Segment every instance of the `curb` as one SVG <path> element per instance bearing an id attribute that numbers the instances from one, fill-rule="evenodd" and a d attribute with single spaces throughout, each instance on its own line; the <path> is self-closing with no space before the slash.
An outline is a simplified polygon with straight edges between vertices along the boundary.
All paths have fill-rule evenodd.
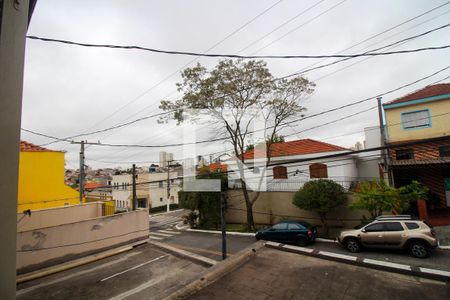
<path id="1" fill-rule="evenodd" d="M 315 242 L 320 242 L 333 243 L 337 243 L 337 241 L 335 240 L 321 238 L 317 238 L 316 237 Z"/>
<path id="2" fill-rule="evenodd" d="M 257 242 L 240 251 L 224 261 L 218 263 L 214 266 L 207 270 L 202 273 L 199 278 L 184 287 L 164 298 L 164 300 L 175 300 L 184 299 L 194 294 L 237 268 L 252 258 L 257 254 L 259 250 L 265 247 L 264 243 L 260 242 Z"/>
<path id="3" fill-rule="evenodd" d="M 388 262 L 366 258 L 362 258 L 354 256 L 308 248 L 288 245 L 272 242 L 265 242 L 266 247 L 288 252 L 320 258 L 364 267 L 403 274 L 437 280 L 446 282 L 450 282 L 450 272 L 441 270 L 419 267 L 396 263 Z"/>
<path id="4" fill-rule="evenodd" d="M 185 231 L 190 228 L 189 227 L 188 225 L 184 225 L 183 222 L 180 222 L 180 223 L 175 225 L 175 228 L 180 231 Z M 181 224 L 181 227 L 180 225 Z"/>
<path id="5" fill-rule="evenodd" d="M 121 247 L 107 251 L 80 258 L 75 260 L 64 263 L 39 270 L 33 272 L 27 273 L 17 276 L 16 280 L 16 284 L 25 282 L 36 279 L 56 273 L 64 271 L 70 269 L 93 262 L 99 260 L 122 253 L 131 250 L 135 247 L 148 242 L 148 238 L 131 244 L 126 246 Z"/>
<path id="6" fill-rule="evenodd" d="M 209 230 L 193 229 L 189 228 L 185 231 L 195 232 L 208 233 L 219 234 L 223 233 L 220 231 L 213 230 Z M 250 236 L 254 237 L 255 235 L 255 233 L 241 232 L 233 232 L 227 231 L 226 234 L 228 235 L 245 236 Z"/>
<path id="7" fill-rule="evenodd" d="M 182 257 L 190 260 L 196 263 L 198 263 L 207 267 L 215 266 L 218 262 L 214 260 L 194 253 L 184 250 L 162 243 L 153 241 L 149 241 L 148 243 L 155 246 L 159 248 L 170 252 L 176 256 Z"/>
<path id="8" fill-rule="evenodd" d="M 185 209 L 175 209 L 177 210 L 172 210 L 168 212 L 165 212 L 153 214 L 149 214 L 149 217 L 153 217 L 166 214 L 174 212 L 176 212 L 184 210 Z"/>

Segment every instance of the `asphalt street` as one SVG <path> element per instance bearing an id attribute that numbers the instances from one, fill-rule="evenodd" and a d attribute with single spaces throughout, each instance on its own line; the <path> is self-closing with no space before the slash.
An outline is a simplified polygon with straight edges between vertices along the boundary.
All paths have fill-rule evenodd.
<path id="1" fill-rule="evenodd" d="M 205 268 L 188 260 L 173 256 L 148 244 L 144 244 L 130 251 L 75 268 L 17 285 L 16 299 L 124 299 L 161 299 L 190 282 Z"/>

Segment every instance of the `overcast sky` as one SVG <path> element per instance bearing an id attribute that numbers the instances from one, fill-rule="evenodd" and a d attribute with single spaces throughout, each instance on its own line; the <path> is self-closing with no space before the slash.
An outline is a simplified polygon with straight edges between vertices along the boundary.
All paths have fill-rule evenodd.
<path id="1" fill-rule="evenodd" d="M 430 0 L 378 1 L 346 0 L 325 0 L 300 16 L 293 18 L 320 1 L 276 0 L 233 0 L 221 1 L 209 0 L 123 1 L 117 0 L 95 1 L 38 0 L 28 33 L 37 36 L 82 42 L 140 46 L 170 50 L 204 52 L 265 10 L 274 5 L 271 9 L 209 51 L 215 53 L 270 55 L 334 54 L 447 2 Z M 214 58 L 199 58 L 114 49 L 90 48 L 31 40 L 27 40 L 22 123 L 23 128 L 58 137 L 65 137 L 104 128 L 159 112 L 158 105 L 160 100 L 177 98 L 175 83 L 180 80 L 180 70 L 197 62 L 212 68 L 218 60 Z M 428 75 L 450 64 L 449 50 L 355 59 L 305 74 L 317 84 L 314 95 L 303 103 L 310 114 L 376 95 Z M 285 131 L 289 139 L 311 138 L 347 147 L 365 139 L 361 131 L 366 127 L 378 124 L 378 111 L 373 110 L 334 124 L 299 134 L 292 133 L 377 105 L 374 100 L 344 110 L 303 121 L 293 128 Z M 182 130 L 173 123 L 158 124 L 154 118 L 114 131 L 86 137 L 87 141 L 109 143 L 154 145 L 181 142 Z M 347 54 L 367 51 L 446 24 L 450 19 L 450 5 L 446 5 L 343 52 Z M 158 161 L 158 153 L 163 150 L 173 152 L 176 159 L 184 157 L 180 148 L 153 149 L 113 148 L 91 146 L 86 149 L 87 164 L 96 168 L 101 168 L 121 165 L 127 167 L 133 162 L 143 165 L 142 161 Z M 392 51 L 450 44 L 450 30 L 446 28 L 395 47 Z M 302 69 L 321 60 L 292 59 L 288 60 L 267 59 L 270 70 L 275 77 L 286 75 Z M 66 163 L 68 168 L 77 168 L 79 146 L 61 142 L 46 146 L 51 149 L 66 151 Z M 384 97 L 383 103 L 450 76 L 448 70 L 432 78 Z M 196 154 L 205 154 L 230 148 L 222 143 L 200 146 Z M 37 144 L 44 144 L 53 140 L 22 132 L 22 139 Z M 198 131 L 198 139 L 214 137 L 214 133 L 205 128 Z M 266 35 L 284 23 L 288 23 L 268 35 Z"/>

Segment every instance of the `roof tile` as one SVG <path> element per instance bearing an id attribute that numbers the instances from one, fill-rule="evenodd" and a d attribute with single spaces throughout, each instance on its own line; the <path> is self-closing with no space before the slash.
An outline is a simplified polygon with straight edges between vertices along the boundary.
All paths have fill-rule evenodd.
<path id="1" fill-rule="evenodd" d="M 385 104 L 391 104 L 402 103 L 410 101 L 415 100 L 431 97 L 446 94 L 450 94 L 450 83 L 443 83 L 441 84 L 431 85 L 416 91 L 404 96 L 387 103 Z"/>
<path id="2" fill-rule="evenodd" d="M 348 149 L 335 145 L 330 144 L 323 142 L 310 139 L 302 139 L 293 141 L 276 143 L 271 146 L 271 157 L 277 157 L 309 154 L 325 152 L 338 151 L 348 150 Z M 253 159 L 255 155 L 255 149 L 253 149 L 244 153 L 244 159 Z M 266 153 L 263 153 L 263 150 L 258 150 L 256 147 L 256 157 L 264 157 Z"/>
<path id="3" fill-rule="evenodd" d="M 47 149 L 42 147 L 25 141 L 21 141 L 20 144 L 20 151 L 23 152 L 58 152 L 53 150 Z"/>

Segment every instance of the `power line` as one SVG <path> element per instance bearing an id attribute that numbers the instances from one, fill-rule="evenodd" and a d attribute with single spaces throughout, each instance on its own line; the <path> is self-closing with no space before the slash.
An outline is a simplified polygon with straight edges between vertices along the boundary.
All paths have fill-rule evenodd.
<path id="1" fill-rule="evenodd" d="M 124 108 L 140 99 L 149 92 L 155 88 L 159 86 L 164 82 L 175 75 L 189 65 L 197 60 L 199 58 L 194 58 L 175 71 L 170 74 L 133 99 L 122 106 L 111 114 L 101 120 L 86 130 L 88 131 L 94 128 L 103 122 L 124 109 Z M 230 33 L 224 38 L 217 42 L 202 53 L 206 53 L 215 48 L 234 35 L 239 32 L 253 22 L 268 12 L 276 6 L 285 0 L 279 0 L 260 13 L 255 16 L 245 23 Z M 152 105 L 143 108 L 146 109 Z M 173 93 L 172 91 L 167 97 Z"/>
<path id="2" fill-rule="evenodd" d="M 439 30 L 444 29 L 450 26 L 450 23 L 447 24 L 430 30 L 429 30 L 420 34 L 403 39 L 384 46 L 371 50 L 365 52 L 362 54 L 368 54 L 387 48 L 404 43 L 413 39 L 416 39 L 424 36 Z M 338 60 L 325 64 L 310 68 L 305 69 L 299 72 L 296 72 L 286 76 L 282 77 L 283 78 L 287 78 L 304 74 L 305 73 L 324 68 L 342 62 L 346 61 L 355 57 L 346 57 L 346 58 L 339 60 Z M 381 52 L 384 53 L 388 53 L 388 51 L 384 51 L 386 52 Z"/>
<path id="3" fill-rule="evenodd" d="M 317 2 L 316 3 L 302 11 L 293 17 L 286 21 L 281 24 L 274 29 L 249 44 L 237 52 L 237 54 L 238 54 L 246 50 L 263 39 L 279 29 L 285 26 L 296 19 L 312 9 L 320 4 L 326 0 L 322 0 Z"/>
<path id="4" fill-rule="evenodd" d="M 412 18 L 406 20 L 396 25 L 376 34 L 357 43 L 337 53 L 341 53 L 344 51 L 355 47 L 367 41 L 372 39 L 401 26 L 421 17 L 434 11 L 444 6 L 449 4 L 450 2 L 442 4 L 420 14 Z M 292 18 L 286 22 L 282 24 L 264 36 L 265 37 L 278 29 L 282 27 L 294 19 L 301 15 L 306 11 L 304 11 Z M 416 27 L 431 20 L 431 19 L 416 25 L 408 29 L 408 30 L 412 28 Z M 317 64 L 325 60 L 327 60 L 323 59 L 318 62 L 307 67 L 308 68 Z M 245 48 L 238 52 L 238 54 L 242 52 Z M 321 3 L 323 1 L 319 1 L 316 5 Z M 442 16 L 444 14 L 441 14 L 435 18 Z M 190 63 L 196 60 L 194 58 Z M 152 105 L 143 108 L 146 109 Z M 313 7 L 311 7 L 306 10 L 308 10 Z M 448 11 L 444 13 L 445 15 Z M 296 30 L 299 28 L 297 26 Z M 296 72 L 301 72 L 300 70 Z M 391 35 L 391 37 L 395 35 Z M 399 33 L 395 34 L 396 35 Z"/>
<path id="5" fill-rule="evenodd" d="M 334 108 L 314 114 L 301 118 L 285 122 L 281 125 L 291 124 L 299 121 L 322 115 L 365 102 L 375 99 L 378 97 L 384 96 L 402 89 L 410 86 L 434 76 L 450 68 L 450 65 L 427 76 L 421 78 L 412 82 L 390 90 L 372 97 L 367 98 Z M 185 145 L 200 144 L 213 142 L 227 140 L 226 136 L 225 138 L 219 138 L 194 142 L 190 143 L 179 143 L 163 145 L 138 145 L 116 144 L 87 143 L 88 144 L 100 146 L 121 147 L 153 148 L 176 147 Z M 40 133 L 35 132 L 27 129 L 22 128 L 22 130 L 38 135 L 54 139 L 60 141 L 72 142 L 72 141 L 55 137 L 48 135 Z M 103 132 L 111 129 L 112 128 L 107 128 L 102 130 Z M 256 130 L 248 133 L 253 133 L 262 130 Z M 273 126 L 268 126 L 270 127 L 264 129 L 274 128 Z"/>
<path id="6" fill-rule="evenodd" d="M 391 31 L 408 23 L 423 16 L 428 14 L 445 6 L 449 4 L 450 4 L 450 2 L 446 2 L 446 3 L 440 5 L 433 8 L 413 17 L 406 20 L 402 22 L 384 30 L 365 39 L 339 51 L 338 53 L 341 53 L 348 50 L 360 45 L 379 36 Z M 300 73 L 304 71 L 304 70 L 312 67 L 328 59 L 323 59 L 306 67 L 300 70 L 295 72 L 296 73 Z M 434 19 L 438 17 L 434 17 L 433 19 Z"/>
<path id="7" fill-rule="evenodd" d="M 76 42 L 67 40 L 47 38 L 32 36 L 27 36 L 28 39 L 33 39 L 48 42 L 53 42 L 86 47 L 106 48 L 132 50 L 140 50 L 163 54 L 176 55 L 183 55 L 200 57 L 221 58 L 248 59 L 306 59 L 329 58 L 355 58 L 365 56 L 384 56 L 396 54 L 403 54 L 420 52 L 424 51 L 439 50 L 450 48 L 450 45 L 437 46 L 395 51 L 383 52 L 376 52 L 352 54 L 317 55 L 248 55 L 226 54 L 211 54 L 194 52 L 163 50 L 138 46 L 126 46 L 102 44 L 95 44 Z"/>

